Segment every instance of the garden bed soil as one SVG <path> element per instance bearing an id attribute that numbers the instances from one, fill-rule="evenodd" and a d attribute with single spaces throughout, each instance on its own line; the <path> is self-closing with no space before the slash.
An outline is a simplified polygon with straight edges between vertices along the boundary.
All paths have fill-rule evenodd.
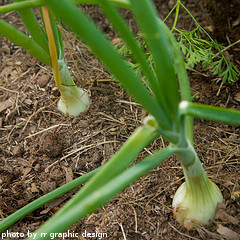
<path id="1" fill-rule="evenodd" d="M 51 70 L 32 57 L 28 53 L 4 38 L 0 38 L 0 183 L 0 218 L 3 219 L 20 208 L 41 196 L 74 179 L 104 164 L 122 145 L 139 125 L 147 114 L 119 85 L 113 81 L 109 74 L 88 49 L 69 34 L 64 33 L 68 41 L 68 47 L 74 58 L 80 71 L 77 71 L 68 51 L 66 51 L 66 58 L 76 84 L 88 90 L 91 97 L 91 107 L 77 118 L 66 117 L 57 109 L 56 104 L 59 94 L 54 82 Z M 174 194 L 184 180 L 182 168 L 174 156 L 141 178 L 123 192 L 115 197 L 107 204 L 72 227 L 69 231 L 79 233 L 79 239 L 101 239 L 84 237 L 83 233 L 105 233 L 102 239 L 128 239 L 133 240 L 142 239 L 177 239 L 239 239 L 239 221 L 240 217 L 239 198 L 240 191 L 239 172 L 240 155 L 239 142 L 239 127 L 194 119 L 194 146 L 210 179 L 216 183 L 222 191 L 225 201 L 221 206 L 212 225 L 200 227 L 194 231 L 187 231 L 174 220 L 171 205 Z M 208 69 L 195 68 L 197 70 L 189 72 L 192 94 L 196 94 L 196 102 L 235 109 L 239 109 L 240 95 L 239 83 L 221 85 L 221 80 L 214 77 Z M 10 232 L 28 233 L 34 231 L 55 213 L 75 193 L 73 191 L 33 212 L 9 228 Z M 214 27 L 203 1 L 183 1 L 204 28 L 210 29 Z M 85 9 L 113 41 L 117 37 L 112 28 L 96 7 L 85 5 Z M 142 152 L 136 160 L 140 160 L 145 156 L 162 148 L 168 144 L 160 137 Z M 156 5 L 162 19 L 171 8 L 171 1 L 156 1 Z M 11 13 L 0 17 L 25 31 L 16 13 Z M 226 52 L 239 68 L 239 43 Z M 180 16 L 179 25 L 188 29 L 194 23 L 182 12 Z M 240 38 L 234 34 L 239 25 L 235 25 L 226 33 L 232 42 Z M 123 12 L 133 29 L 137 29 L 128 10 Z"/>

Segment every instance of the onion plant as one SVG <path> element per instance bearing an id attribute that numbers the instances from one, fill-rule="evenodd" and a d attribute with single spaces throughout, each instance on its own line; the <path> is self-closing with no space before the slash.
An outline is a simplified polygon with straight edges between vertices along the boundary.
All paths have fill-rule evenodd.
<path id="1" fill-rule="evenodd" d="M 188 229 L 193 229 L 198 224 L 209 224 L 214 218 L 218 203 L 223 201 L 223 197 L 217 185 L 209 179 L 193 146 L 193 117 L 230 124 L 240 125 L 240 111 L 201 104 L 191 102 L 190 87 L 183 57 L 174 37 L 165 24 L 159 19 L 153 4 L 150 0 L 135 0 L 123 1 L 95 0 L 121 37 L 134 54 L 135 59 L 141 67 L 143 74 L 141 78 L 130 68 L 128 64 L 119 54 L 110 42 L 88 16 L 74 2 L 66 0 L 47 0 L 43 3 L 61 18 L 64 23 L 84 41 L 118 81 L 128 92 L 150 115 L 144 119 L 142 126 L 137 128 L 119 150 L 99 169 L 92 174 L 88 173 L 84 180 L 89 180 L 62 208 L 37 230 L 35 239 L 41 239 L 41 232 L 46 233 L 45 239 L 50 239 L 50 234 L 56 233 L 56 237 L 82 218 L 104 204 L 127 187 L 136 180 L 174 154 L 178 157 L 184 172 L 185 181 L 178 189 L 173 200 L 173 212 L 176 220 Z M 145 39 L 148 49 L 153 58 L 153 66 L 150 66 L 143 50 L 136 41 L 134 36 L 116 8 L 120 2 L 128 4 Z M 41 202 L 37 200 L 24 208 L 24 212 L 20 210 L 3 220 L 0 224 L 0 230 L 2 231 L 19 219 L 41 205 L 59 195 L 62 190 L 63 194 L 74 186 L 68 183 L 66 187 L 62 186 L 58 192 L 53 194 L 49 193 Z M 146 157 L 137 163 L 133 164 L 139 153 L 149 144 L 160 136 L 169 142 L 168 146 Z M 80 185 L 83 180 L 79 180 Z"/>
<path id="2" fill-rule="evenodd" d="M 90 101 L 86 92 L 76 86 L 71 76 L 65 61 L 64 58 L 64 54 L 63 43 L 61 33 L 58 29 L 55 21 L 59 18 L 52 10 L 50 13 L 47 7 L 42 7 L 40 10 L 44 27 L 41 27 L 33 11 L 29 6 L 29 2 L 31 7 L 40 6 L 38 1 L 13 0 L 13 4 L 0 7 L 0 13 L 4 13 L 10 11 L 17 10 L 30 36 L 28 36 L 0 18 L 0 35 L 8 39 L 17 45 L 28 51 L 32 55 L 43 63 L 51 67 L 53 71 L 55 82 L 61 94 L 61 97 L 58 103 L 58 109 L 67 115 L 74 116 L 74 117 L 78 115 L 89 107 Z"/>

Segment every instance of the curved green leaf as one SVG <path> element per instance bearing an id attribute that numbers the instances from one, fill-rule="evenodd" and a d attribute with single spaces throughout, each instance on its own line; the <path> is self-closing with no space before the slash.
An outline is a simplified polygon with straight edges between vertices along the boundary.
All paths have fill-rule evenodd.
<path id="1" fill-rule="evenodd" d="M 36 231 L 37 235 L 34 239 L 37 240 L 41 239 L 41 232 L 47 233 L 45 239 L 50 239 L 50 233 L 60 233 L 65 231 L 69 227 L 75 223 L 81 218 L 92 212 L 110 200 L 114 196 L 122 191 L 136 180 L 147 173 L 150 170 L 154 168 L 174 153 L 174 150 L 170 148 L 165 148 L 147 157 L 143 160 L 112 179 L 100 187 L 90 192 L 85 198 L 81 198 L 77 195 L 72 199 L 74 202 L 68 210 L 60 213 L 61 210 L 48 221 L 43 225 Z M 34 238 L 33 237 L 28 239 L 31 240 Z"/>
<path id="2" fill-rule="evenodd" d="M 201 104 L 193 103 L 185 101 L 180 102 L 180 114 L 183 115 L 188 115 L 202 119 L 213 121 L 230 124 L 239 125 L 240 125 L 240 111 L 232 109 L 228 109 L 219 107 L 212 106 Z"/>
<path id="3" fill-rule="evenodd" d="M 51 62 L 49 54 L 40 46 L 38 44 L 23 33 L 15 28 L 11 25 L 4 21 L 0 19 L 0 35 L 7 38 L 8 39 L 15 44 L 21 47 L 27 51 L 33 56 L 39 60 L 43 63 L 49 66 L 51 66 Z"/>
<path id="4" fill-rule="evenodd" d="M 56 189 L 37 199 L 18 210 L 4 219 L 0 222 L 0 232 L 4 231 L 6 229 L 13 224 L 28 214 L 47 203 L 68 192 L 79 186 L 89 180 L 99 169 L 100 168 L 98 168 L 77 178 L 70 182 L 65 184 L 62 186 Z"/>
<path id="5" fill-rule="evenodd" d="M 39 24 L 37 19 L 32 9 L 30 8 L 26 8 L 24 9 L 18 10 L 18 13 L 22 20 L 28 32 L 34 41 L 40 45 L 46 52 L 49 52 L 48 45 L 48 41 L 46 36 Z M 24 2 L 24 0 L 14 0 L 15 3 L 20 2 Z"/>

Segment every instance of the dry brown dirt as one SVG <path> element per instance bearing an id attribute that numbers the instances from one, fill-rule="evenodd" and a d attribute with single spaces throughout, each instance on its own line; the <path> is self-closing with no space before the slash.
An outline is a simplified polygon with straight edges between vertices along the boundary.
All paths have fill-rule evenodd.
<path id="1" fill-rule="evenodd" d="M 83 174 L 103 165 L 126 140 L 147 114 L 119 85 L 113 81 L 109 74 L 86 47 L 68 34 L 64 33 L 68 41 L 68 47 L 76 62 L 80 72 L 75 67 L 68 51 L 66 51 L 66 58 L 76 84 L 88 90 L 91 97 L 91 105 L 88 111 L 75 118 L 67 117 L 57 110 L 56 103 L 59 93 L 55 86 L 51 70 L 32 57 L 28 53 L 4 38 L 0 38 L 0 201 L 0 219 L 4 218 L 32 201 Z M 142 239 L 235 239 L 239 239 L 239 221 L 240 217 L 239 202 L 240 187 L 239 176 L 240 151 L 239 127 L 194 119 L 194 141 L 197 152 L 209 177 L 218 185 L 222 192 L 225 200 L 211 226 L 200 227 L 195 231 L 187 231 L 173 220 L 171 204 L 174 193 L 184 180 L 182 170 L 176 158 L 172 157 L 140 179 L 122 193 L 113 198 L 110 202 L 72 227 L 70 231 L 81 234 L 85 231 L 90 233 L 97 232 L 108 234 L 104 239 L 128 239 L 133 240 Z M 221 80 L 214 78 L 208 70 L 197 69 L 189 73 L 192 94 L 196 94 L 196 102 L 231 108 L 240 110 L 240 92 L 239 83 L 221 85 Z M 50 217 L 72 196 L 72 192 L 33 212 L 12 226 L 8 231 L 15 232 L 32 232 Z M 203 27 L 214 30 L 213 23 L 206 8 L 204 1 L 190 1 L 183 1 Z M 118 37 L 112 28 L 96 7 L 84 6 L 87 11 L 111 39 Z M 150 153 L 162 148 L 168 144 L 160 137 L 139 155 L 138 160 Z M 25 32 L 16 12 L 0 16 Z M 171 1 L 155 1 L 160 15 L 163 18 L 171 8 Z M 239 68 L 239 44 L 229 50 L 228 53 Z M 182 12 L 179 19 L 181 27 L 190 28 L 193 22 Z M 231 42 L 238 40 L 234 33 L 239 25 L 227 29 L 226 36 L 231 36 Z M 135 31 L 136 28 L 128 11 L 122 11 Z M 82 236 L 78 239 L 90 239 Z M 237 18 L 229 20 L 237 22 Z"/>

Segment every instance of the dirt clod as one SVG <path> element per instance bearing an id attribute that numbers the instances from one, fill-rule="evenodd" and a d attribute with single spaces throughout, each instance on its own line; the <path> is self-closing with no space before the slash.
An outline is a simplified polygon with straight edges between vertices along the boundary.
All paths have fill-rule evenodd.
<path id="1" fill-rule="evenodd" d="M 51 158 L 54 158 L 58 156 L 62 153 L 63 147 L 62 143 L 60 142 L 59 138 L 56 134 L 49 132 L 45 132 L 41 137 L 39 143 L 40 148 L 39 151 L 40 153 L 45 154 Z"/>

